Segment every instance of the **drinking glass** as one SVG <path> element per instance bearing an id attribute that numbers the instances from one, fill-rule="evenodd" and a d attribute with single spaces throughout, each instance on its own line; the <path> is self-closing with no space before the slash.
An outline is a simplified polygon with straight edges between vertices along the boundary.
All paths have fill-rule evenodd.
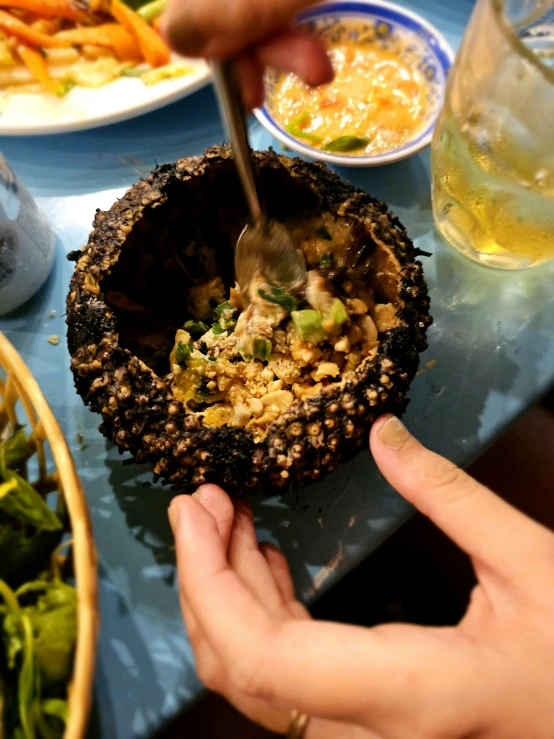
<path id="1" fill-rule="evenodd" d="M 554 0 L 478 0 L 448 82 L 444 106 L 432 141 L 432 178 L 434 215 L 439 229 L 452 246 L 468 257 L 486 266 L 504 269 L 526 268 L 554 258 Z"/>

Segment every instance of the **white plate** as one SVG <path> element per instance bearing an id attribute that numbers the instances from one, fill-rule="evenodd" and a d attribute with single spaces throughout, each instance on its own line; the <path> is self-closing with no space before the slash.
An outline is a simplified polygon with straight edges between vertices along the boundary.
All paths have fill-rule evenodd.
<path id="1" fill-rule="evenodd" d="M 192 93 L 210 81 L 211 73 L 207 64 L 197 60 L 183 60 L 194 72 L 182 77 L 162 81 L 152 86 L 145 85 L 140 78 L 122 77 L 102 87 L 94 89 L 75 86 L 63 99 L 45 94 L 6 93 L 0 96 L 0 135 L 24 136 L 50 134 L 89 129 L 129 119 L 162 107 Z"/>

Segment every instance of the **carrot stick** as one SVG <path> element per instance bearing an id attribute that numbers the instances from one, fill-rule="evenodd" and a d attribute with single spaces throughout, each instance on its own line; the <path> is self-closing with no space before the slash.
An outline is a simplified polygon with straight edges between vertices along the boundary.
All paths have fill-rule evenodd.
<path id="1" fill-rule="evenodd" d="M 78 3 L 71 0 L 0 0 L 0 7 L 5 7 L 16 8 L 28 11 L 44 17 L 49 17 L 51 16 L 64 18 L 78 22 L 86 23 L 91 21 L 91 14 L 88 13 L 85 6 L 80 7 Z"/>
<path id="2" fill-rule="evenodd" d="M 121 61 L 140 61 L 143 57 L 139 47 L 134 38 L 123 26 L 116 23 L 109 23 L 98 26 L 69 29 L 58 32 L 54 37 L 72 45 L 78 45 L 89 44 L 113 49 Z"/>
<path id="3" fill-rule="evenodd" d="M 16 48 L 17 53 L 31 74 L 48 89 L 48 91 L 55 95 L 58 91 L 58 84 L 51 78 L 48 68 L 47 63 L 43 55 L 35 49 L 20 43 Z"/>
<path id="4" fill-rule="evenodd" d="M 121 61 L 140 61 L 144 58 L 140 48 L 136 41 L 134 36 L 127 31 L 122 25 L 114 24 L 110 32 L 112 43 L 112 47 Z"/>
<path id="5" fill-rule="evenodd" d="M 25 24 L 25 23 L 11 15 L 6 11 L 0 10 L 0 28 L 11 35 L 16 37 L 27 45 L 34 47 L 65 47 L 70 45 L 69 43 L 43 33 Z"/>
<path id="6" fill-rule="evenodd" d="M 168 63 L 170 59 L 170 51 L 164 42 L 155 30 L 142 18 L 134 11 L 119 0 L 112 0 L 111 5 L 111 12 L 115 19 L 119 21 L 134 37 L 146 61 L 153 67 L 158 67 Z"/>

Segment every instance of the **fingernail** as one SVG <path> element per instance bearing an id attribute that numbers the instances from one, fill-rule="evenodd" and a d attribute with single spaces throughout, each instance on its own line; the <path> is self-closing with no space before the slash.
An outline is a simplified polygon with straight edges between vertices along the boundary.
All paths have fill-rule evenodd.
<path id="1" fill-rule="evenodd" d="M 388 449 L 396 451 L 400 450 L 409 439 L 411 435 L 399 419 L 392 415 L 381 427 L 378 431 L 378 437 Z"/>
<path id="2" fill-rule="evenodd" d="M 174 534 L 175 532 L 179 515 L 179 506 L 176 504 L 171 504 L 168 509 L 168 516 L 171 528 Z"/>
<path id="3" fill-rule="evenodd" d="M 205 485 L 201 485 L 191 496 L 197 500 L 201 503 L 205 498 L 206 494 Z"/>

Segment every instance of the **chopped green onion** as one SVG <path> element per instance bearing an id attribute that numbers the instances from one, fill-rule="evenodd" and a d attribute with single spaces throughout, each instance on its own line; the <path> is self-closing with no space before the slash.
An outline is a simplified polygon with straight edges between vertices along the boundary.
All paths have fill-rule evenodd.
<path id="1" fill-rule="evenodd" d="M 259 336 L 253 337 L 249 336 L 245 336 L 239 347 L 239 352 L 245 361 L 252 361 L 255 359 L 266 361 L 270 359 L 272 351 L 272 345 L 270 340 L 263 336 Z"/>
<path id="2" fill-rule="evenodd" d="M 326 319 L 331 321 L 337 327 L 342 325 L 348 318 L 348 313 L 345 306 L 339 298 L 335 298 L 327 315 Z"/>
<path id="3" fill-rule="evenodd" d="M 320 259 L 319 263 L 319 267 L 322 269 L 328 269 L 332 267 L 333 259 L 332 254 L 330 253 L 325 253 Z"/>
<path id="4" fill-rule="evenodd" d="M 253 341 L 253 355 L 254 359 L 257 359 L 262 361 L 266 361 L 270 359 L 272 350 L 272 344 L 268 339 L 264 338 L 255 338 Z"/>
<path id="5" fill-rule="evenodd" d="M 289 312 L 297 310 L 298 306 L 297 300 L 293 296 L 278 285 L 271 285 L 269 293 L 262 289 L 258 289 L 258 294 L 265 300 L 279 305 Z"/>
<path id="6" fill-rule="evenodd" d="M 167 0 L 153 0 L 145 4 L 138 8 L 136 12 L 142 17 L 145 21 L 150 22 L 155 18 L 161 14 L 165 9 L 167 4 Z"/>
<path id="7" fill-rule="evenodd" d="M 209 329 L 207 325 L 203 321 L 189 320 L 183 325 L 183 329 L 188 332 L 194 337 L 201 336 L 206 333 Z"/>
<path id="8" fill-rule="evenodd" d="M 181 342 L 178 342 L 176 350 L 175 358 L 176 362 L 180 365 L 185 364 L 191 356 L 192 351 L 190 346 Z"/>
<path id="9" fill-rule="evenodd" d="M 216 317 L 220 319 L 219 322 L 223 330 L 231 329 L 235 327 L 236 321 L 235 315 L 237 311 L 233 305 L 227 301 L 225 301 L 217 306 L 214 311 Z"/>
<path id="10" fill-rule="evenodd" d="M 150 70 L 146 68 L 132 67 L 131 68 L 127 68 L 122 71 L 121 74 L 122 77 L 130 77 L 135 78 L 140 77 L 144 74 Z"/>
<path id="11" fill-rule="evenodd" d="M 288 124 L 285 128 L 286 132 L 297 137 L 303 138 L 314 143 L 320 143 L 324 140 L 320 137 L 305 131 L 298 127 L 308 119 L 309 115 L 307 112 L 304 112 Z"/>
<path id="12" fill-rule="evenodd" d="M 367 146 L 371 142 L 367 139 L 354 136 L 342 136 L 326 144 L 321 148 L 324 150 L 334 152 L 349 152 L 358 150 Z"/>
<path id="13" fill-rule="evenodd" d="M 318 344 L 325 340 L 327 336 L 323 328 L 322 316 L 320 312 L 316 310 L 308 309 L 304 310 L 292 312 L 291 316 L 296 333 L 300 336 L 300 338 L 313 344 Z"/>
<path id="14" fill-rule="evenodd" d="M 224 333 L 224 329 L 221 327 L 219 323 L 214 323 L 211 328 L 214 335 L 220 335 Z"/>
<path id="15" fill-rule="evenodd" d="M 60 83 L 57 89 L 56 93 L 58 97 L 65 97 L 75 85 L 72 81 L 68 80 Z"/>
<path id="16" fill-rule="evenodd" d="M 286 126 L 285 130 L 290 133 L 296 128 L 301 125 L 309 118 L 309 114 L 307 112 L 303 112 Z"/>
<path id="17" fill-rule="evenodd" d="M 225 315 L 227 313 L 234 314 L 236 311 L 235 307 L 227 301 L 221 303 L 215 308 L 214 313 L 219 317 L 229 317 Z"/>
<path id="18" fill-rule="evenodd" d="M 173 63 L 154 69 L 145 71 L 141 76 L 143 83 L 148 86 L 152 86 L 164 80 L 176 78 L 188 75 L 194 71 L 192 67 L 177 63 Z"/>

